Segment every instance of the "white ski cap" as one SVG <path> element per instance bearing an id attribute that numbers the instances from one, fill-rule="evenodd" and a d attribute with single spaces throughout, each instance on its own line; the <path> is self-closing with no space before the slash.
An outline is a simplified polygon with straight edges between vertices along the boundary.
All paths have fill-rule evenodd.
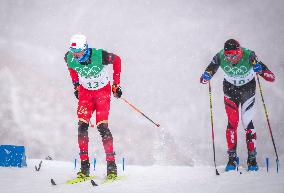
<path id="1" fill-rule="evenodd" d="M 71 37 L 70 42 L 70 50 L 73 52 L 79 52 L 87 48 L 87 39 L 85 35 L 81 34 L 75 34 Z"/>

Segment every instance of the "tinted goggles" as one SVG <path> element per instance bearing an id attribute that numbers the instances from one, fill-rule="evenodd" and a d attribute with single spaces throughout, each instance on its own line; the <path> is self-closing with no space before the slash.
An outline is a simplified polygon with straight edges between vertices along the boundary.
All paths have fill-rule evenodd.
<path id="1" fill-rule="evenodd" d="M 69 48 L 70 52 L 74 53 L 78 53 L 82 51 L 84 49 L 80 48 L 75 48 L 71 47 Z"/>
<path id="2" fill-rule="evenodd" d="M 240 54 L 239 50 L 228 50 L 224 51 L 224 53 L 226 57 L 226 58 L 231 59 L 236 59 L 239 55 Z"/>

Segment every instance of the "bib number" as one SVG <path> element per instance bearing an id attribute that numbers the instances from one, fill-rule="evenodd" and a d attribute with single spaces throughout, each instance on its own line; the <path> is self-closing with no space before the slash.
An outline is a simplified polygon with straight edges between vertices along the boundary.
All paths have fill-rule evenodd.
<path id="1" fill-rule="evenodd" d="M 89 89 L 94 89 L 98 87 L 99 85 L 99 83 L 97 82 L 88 82 L 87 84 Z"/>
<path id="2" fill-rule="evenodd" d="M 228 74 L 225 73 L 224 76 L 225 79 L 232 84 L 236 86 L 241 86 L 249 82 L 253 79 L 255 75 L 253 69 L 251 69 L 245 76 L 241 77 L 242 76 L 237 76 L 233 77 L 228 75 Z"/>
<path id="3" fill-rule="evenodd" d="M 246 82 L 246 80 L 244 79 L 240 80 L 234 80 L 233 79 L 234 85 L 244 85 Z"/>
<path id="4" fill-rule="evenodd" d="M 85 88 L 91 90 L 97 90 L 107 85 L 109 81 L 109 77 L 106 68 L 104 68 L 98 75 L 89 77 L 81 76 L 79 76 L 79 80 L 81 85 Z"/>

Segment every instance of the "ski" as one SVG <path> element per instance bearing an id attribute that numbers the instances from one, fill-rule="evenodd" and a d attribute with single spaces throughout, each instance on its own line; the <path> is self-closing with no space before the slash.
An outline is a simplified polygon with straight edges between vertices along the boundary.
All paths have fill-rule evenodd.
<path id="1" fill-rule="evenodd" d="M 114 178 L 105 178 L 100 184 L 100 185 L 109 184 L 113 182 L 115 182 L 126 178 L 126 176 L 117 176 Z M 92 178 L 91 181 L 90 181 L 93 186 L 99 186 Z"/>
<path id="2" fill-rule="evenodd" d="M 54 179 L 51 179 L 50 181 L 53 186 L 58 185 L 65 184 L 70 185 L 79 183 L 87 181 L 92 180 L 97 177 L 95 176 L 88 176 L 90 177 L 80 178 L 79 177 L 69 180 L 68 180 L 65 182 L 60 183 L 56 183 Z"/>
<path id="3" fill-rule="evenodd" d="M 105 178 L 105 179 L 102 183 L 102 184 L 106 184 L 114 182 L 120 180 L 124 179 L 126 176 L 117 176 L 113 178 Z"/>
<path id="4" fill-rule="evenodd" d="M 78 177 L 74 179 L 69 180 L 66 182 L 64 183 L 67 184 L 73 184 L 82 182 L 94 179 L 95 178 L 97 177 L 95 176 L 91 176 L 82 178 L 79 177 L 78 179 Z"/>

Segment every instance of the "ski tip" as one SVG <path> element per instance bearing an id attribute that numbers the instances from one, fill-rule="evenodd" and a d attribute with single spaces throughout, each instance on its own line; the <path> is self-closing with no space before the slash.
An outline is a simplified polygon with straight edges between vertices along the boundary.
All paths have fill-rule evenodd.
<path id="1" fill-rule="evenodd" d="M 56 185 L 55 181 L 53 180 L 55 179 L 51 179 L 51 183 L 52 185 Z"/>
<path id="2" fill-rule="evenodd" d="M 93 180 L 91 180 L 91 184 L 94 186 L 98 186 L 98 184 L 95 184 L 97 183 Z"/>

